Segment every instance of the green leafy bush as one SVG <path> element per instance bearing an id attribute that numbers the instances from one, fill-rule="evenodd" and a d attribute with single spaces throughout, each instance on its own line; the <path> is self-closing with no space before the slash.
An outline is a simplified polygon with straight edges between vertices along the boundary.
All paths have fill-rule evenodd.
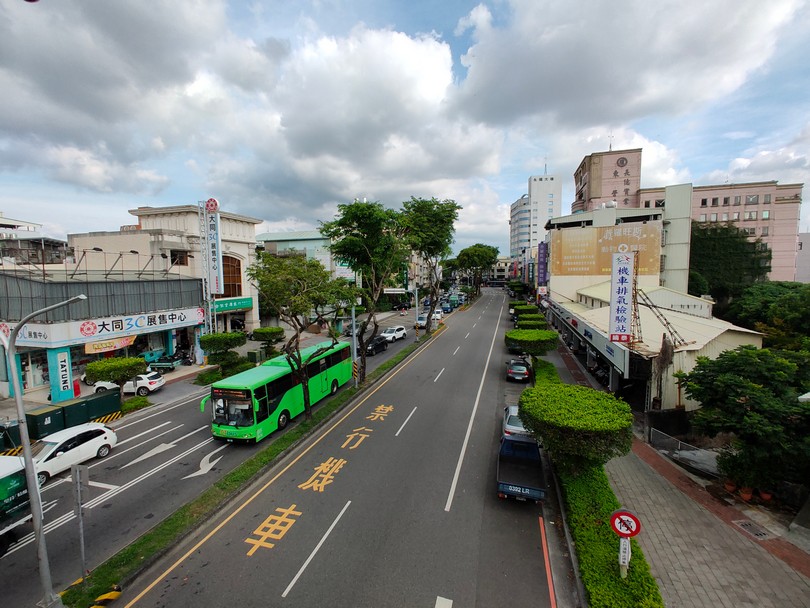
<path id="1" fill-rule="evenodd" d="M 221 370 L 217 366 L 217 368 L 209 370 L 204 371 L 198 374 L 193 384 L 202 385 L 208 385 L 213 383 L 222 379 L 223 377 Z"/>
<path id="2" fill-rule="evenodd" d="M 276 343 L 284 339 L 284 331 L 283 327 L 269 326 L 267 327 L 260 327 L 253 330 L 252 335 L 253 340 L 263 342 L 268 345 Z"/>
<path id="3" fill-rule="evenodd" d="M 526 314 L 521 314 L 519 317 L 519 321 L 523 322 L 524 321 L 537 321 L 542 322 L 546 326 L 546 319 L 545 315 L 537 313 L 537 314 L 528 313 Z"/>
<path id="4" fill-rule="evenodd" d="M 542 436 L 555 464 L 565 471 L 574 472 L 603 464 L 612 458 L 629 452 L 632 442 L 632 414 L 628 404 L 607 393 L 586 387 L 557 383 L 537 383 L 535 387 L 523 391 L 519 401 L 521 421 L 538 436 Z"/>
<path id="5" fill-rule="evenodd" d="M 221 352 L 214 352 L 208 355 L 208 363 L 212 365 L 217 365 L 228 366 L 237 363 L 240 359 L 240 355 L 234 351 L 223 351 Z"/>
<path id="6" fill-rule="evenodd" d="M 519 320 L 523 315 L 534 315 L 538 314 L 538 308 L 534 305 L 521 304 L 514 307 L 514 314 L 518 316 Z"/>
<path id="7" fill-rule="evenodd" d="M 619 538 L 610 527 L 610 514 L 620 507 L 601 465 L 582 470 L 576 475 L 560 473 L 569 526 L 575 543 L 582 581 L 588 595 L 588 601 L 590 608 L 664 608 L 663 600 L 641 549 L 635 541 L 631 540 L 632 556 L 626 579 L 621 578 L 618 564 Z"/>
<path id="8" fill-rule="evenodd" d="M 151 406 L 152 404 L 146 396 L 136 396 L 126 400 L 122 403 L 121 410 L 123 415 Z"/>
<path id="9" fill-rule="evenodd" d="M 100 380 L 111 382 L 121 385 L 135 376 L 146 372 L 147 364 L 143 358 L 139 357 L 112 357 L 89 363 L 86 367 L 85 372 L 88 382 L 93 383 Z"/>
<path id="10" fill-rule="evenodd" d="M 507 348 L 510 352 L 524 352 L 532 355 L 536 357 L 543 355 L 557 346 L 558 342 L 558 333 L 553 331 L 538 329 L 517 329 L 506 332 L 505 337 L 505 341 Z"/>
<path id="11" fill-rule="evenodd" d="M 522 316 L 517 323 L 518 329 L 536 329 L 541 330 L 547 328 L 547 323 L 544 321 L 524 321 Z"/>
<path id="12" fill-rule="evenodd" d="M 246 335 L 242 332 L 225 332 L 223 333 L 215 333 L 202 335 L 200 338 L 200 344 L 202 349 L 209 353 L 221 352 L 236 348 L 245 344 L 247 340 Z"/>

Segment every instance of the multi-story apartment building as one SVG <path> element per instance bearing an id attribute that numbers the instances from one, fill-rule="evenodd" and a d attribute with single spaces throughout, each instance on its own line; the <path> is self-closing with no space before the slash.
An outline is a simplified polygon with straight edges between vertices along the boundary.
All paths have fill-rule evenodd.
<path id="1" fill-rule="evenodd" d="M 810 233 L 807 232 L 799 234 L 798 252 L 796 269 L 797 268 L 795 280 L 799 282 L 810 283 Z"/>
<path id="2" fill-rule="evenodd" d="M 555 175 L 531 175 L 528 180 L 528 192 L 510 206 L 510 257 L 515 271 L 512 278 L 517 278 L 527 283 L 536 284 L 536 267 L 538 244 L 544 241 L 546 236 L 546 224 L 551 218 L 559 216 L 561 212 L 561 182 Z"/>
<path id="3" fill-rule="evenodd" d="M 742 229 L 752 238 L 758 238 L 770 249 L 772 256 L 770 279 L 792 281 L 795 275 L 799 223 L 803 184 L 780 184 L 776 181 L 701 186 L 692 186 L 691 215 L 692 221 L 731 223 Z M 585 157 L 575 173 L 576 199 L 572 204 L 572 213 L 588 211 L 607 205 L 614 205 L 618 208 L 652 208 L 665 206 L 664 187 L 640 189 L 640 181 L 642 149 L 623 150 L 595 153 Z"/>

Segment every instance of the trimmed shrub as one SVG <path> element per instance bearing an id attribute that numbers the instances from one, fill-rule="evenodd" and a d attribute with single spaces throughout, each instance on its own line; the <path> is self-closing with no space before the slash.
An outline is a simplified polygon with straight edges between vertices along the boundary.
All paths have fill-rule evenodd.
<path id="1" fill-rule="evenodd" d="M 533 314 L 538 314 L 538 307 L 534 305 L 528 305 L 521 303 L 523 304 L 514 307 L 514 314 L 517 315 L 518 319 L 522 318 L 523 315 Z"/>
<path id="2" fill-rule="evenodd" d="M 214 368 L 216 369 L 207 370 L 198 374 L 193 384 L 202 385 L 208 385 L 213 383 L 223 378 L 222 373 L 219 368 Z"/>
<path id="3" fill-rule="evenodd" d="M 626 579 L 621 579 L 618 561 L 619 538 L 610 527 L 610 514 L 620 507 L 601 465 L 584 469 L 576 476 L 560 473 L 569 525 L 575 544 L 583 583 L 588 595 L 588 601 L 590 608 L 638 608 L 663 608 L 664 602 L 641 549 L 635 541 L 631 539 L 632 557 Z"/>
<path id="4" fill-rule="evenodd" d="M 140 357 L 113 357 L 91 362 L 86 366 L 85 372 L 88 383 L 94 383 L 100 380 L 111 382 L 121 385 L 132 378 L 137 375 L 146 373 L 147 365 L 146 361 Z"/>
<path id="5" fill-rule="evenodd" d="M 536 384 L 551 383 L 559 384 L 560 382 L 558 372 L 552 363 L 543 359 L 535 359 L 533 362 L 533 369 Z"/>
<path id="6" fill-rule="evenodd" d="M 215 365 L 227 366 L 232 365 L 238 362 L 241 356 L 235 351 L 224 351 L 222 352 L 213 352 L 208 357 L 208 364 Z"/>
<path id="7" fill-rule="evenodd" d="M 266 327 L 260 327 L 253 330 L 252 335 L 252 340 L 264 342 L 267 345 L 278 343 L 280 341 L 284 339 L 284 329 L 281 327 L 270 326 Z"/>
<path id="8" fill-rule="evenodd" d="M 202 349 L 209 353 L 226 351 L 244 345 L 247 340 L 246 334 L 242 332 L 226 332 L 222 333 L 203 334 L 200 338 L 200 344 Z"/>
<path id="9" fill-rule="evenodd" d="M 562 470 L 573 473 L 603 464 L 612 458 L 629 453 L 632 443 L 632 415 L 629 405 L 610 394 L 585 387 L 560 383 L 543 383 L 522 392 L 519 402 L 521 419 L 526 427 L 543 438 L 553 460 Z"/>
<path id="10" fill-rule="evenodd" d="M 544 321 L 524 321 L 522 316 L 517 323 L 518 329 L 532 329 L 541 330 L 547 328 L 547 323 Z M 535 316 L 533 315 L 526 315 L 529 316 Z"/>
<path id="11" fill-rule="evenodd" d="M 547 322 L 545 315 L 538 313 L 536 314 L 523 314 L 519 316 L 519 321 L 523 322 L 524 321 L 537 321 L 542 322 L 546 326 Z"/>
<path id="12" fill-rule="evenodd" d="M 525 352 L 536 357 L 541 356 L 550 350 L 557 347 L 558 341 L 558 335 L 555 331 L 536 329 L 517 329 L 506 332 L 505 337 L 505 341 L 507 348 L 510 352 Z"/>

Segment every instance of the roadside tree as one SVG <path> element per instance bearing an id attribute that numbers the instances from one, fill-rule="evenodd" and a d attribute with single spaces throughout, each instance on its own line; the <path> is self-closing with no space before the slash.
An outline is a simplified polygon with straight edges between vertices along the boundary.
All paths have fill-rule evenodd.
<path id="1" fill-rule="evenodd" d="M 430 320 L 437 305 L 440 286 L 440 267 L 451 251 L 450 247 L 453 241 L 454 225 L 461 207 L 452 200 L 422 199 L 411 197 L 411 201 L 403 202 L 402 222 L 407 231 L 407 241 L 412 251 L 418 255 L 427 265 L 429 276 L 429 297 L 432 304 L 428 318 L 428 332 L 430 327 Z"/>
<path id="2" fill-rule="evenodd" d="M 369 203 L 357 201 L 350 204 L 338 205 L 338 216 L 334 221 L 322 223 L 321 233 L 332 240 L 330 251 L 336 260 L 347 265 L 358 276 L 361 283 L 354 295 L 362 295 L 368 315 L 356 333 L 360 365 L 358 382 L 365 380 L 367 341 L 376 336 L 378 327 L 376 315 L 384 288 L 393 284 L 399 271 L 407 261 L 410 253 L 407 241 L 408 230 L 404 223 L 400 212 L 386 208 L 379 202 Z M 373 331 L 366 338 L 365 331 L 370 324 Z M 344 303 L 355 299 L 345 298 Z"/>
<path id="3" fill-rule="evenodd" d="M 343 305 L 357 296 L 354 287 L 343 279 L 332 279 L 330 274 L 317 259 L 305 260 L 298 257 L 279 257 L 265 252 L 260 255 L 256 262 L 247 269 L 247 275 L 255 286 L 271 313 L 292 328 L 292 334 L 284 343 L 281 349 L 285 356 L 294 376 L 302 385 L 306 420 L 312 417 L 309 390 L 308 364 L 311 360 L 325 352 L 329 347 L 317 349 L 304 359 L 301 353 L 301 335 L 313 322 L 333 327 Z M 331 346 L 337 343 L 336 333 L 331 331 Z"/>
<path id="4" fill-rule="evenodd" d="M 499 249 L 496 247 L 478 243 L 460 251 L 456 259 L 457 266 L 463 272 L 467 272 L 471 278 L 476 295 L 480 295 L 480 288 L 482 280 L 483 272 L 489 270 L 497 262 Z"/>

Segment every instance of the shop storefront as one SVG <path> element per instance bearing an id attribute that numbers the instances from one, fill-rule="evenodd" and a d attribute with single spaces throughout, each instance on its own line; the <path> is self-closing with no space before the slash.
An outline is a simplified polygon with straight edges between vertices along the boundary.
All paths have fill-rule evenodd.
<path id="1" fill-rule="evenodd" d="M 246 319 L 248 311 L 252 310 L 254 306 L 252 297 L 247 296 L 245 297 L 219 298 L 214 301 L 214 305 L 217 324 L 217 331 L 225 332 L 230 331 L 247 331 L 247 319 Z"/>
<path id="2" fill-rule="evenodd" d="M 140 356 L 151 362 L 163 355 L 170 355 L 180 349 L 190 351 L 198 342 L 204 319 L 204 309 L 198 307 L 163 311 L 156 313 L 99 318 L 50 324 L 29 322 L 20 330 L 16 343 L 22 393 L 38 390 L 49 391 L 53 403 L 73 399 L 77 381 L 88 363 L 105 357 L 120 356 Z M 0 394 L 6 397 L 12 396 L 8 362 L 3 350 L 0 380 Z M 0 322 L 0 330 L 8 336 L 13 326 Z"/>

